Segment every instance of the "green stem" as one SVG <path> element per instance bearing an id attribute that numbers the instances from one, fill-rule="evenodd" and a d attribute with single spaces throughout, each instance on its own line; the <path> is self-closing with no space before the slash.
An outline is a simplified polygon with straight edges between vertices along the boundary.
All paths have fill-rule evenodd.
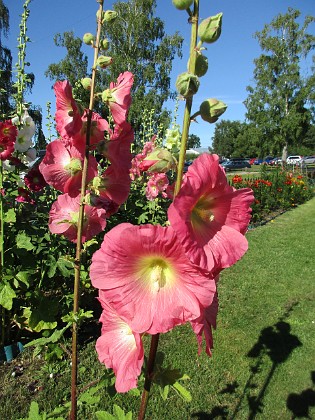
<path id="1" fill-rule="evenodd" d="M 0 161 L 0 267 L 1 283 L 2 281 L 2 277 L 4 262 L 4 222 L 3 217 L 4 219 L 3 202 L 2 190 L 3 188 L 3 163 L 1 159 Z M 4 307 L 1 307 L 1 347 L 3 347 L 5 343 L 5 311 Z"/>
<path id="2" fill-rule="evenodd" d="M 158 346 L 159 334 L 157 334 L 152 336 L 149 354 L 148 365 L 145 380 L 144 389 L 142 395 L 141 405 L 139 411 L 138 420 L 143 420 L 145 416 L 153 376 L 155 360 Z M 192 103 L 192 98 L 186 99 L 186 103 L 184 115 L 182 136 L 180 153 L 179 157 L 177 177 L 175 187 L 174 198 L 178 192 L 181 186 L 188 137 L 190 122 L 190 118 Z M 191 34 L 189 70 L 188 68 L 189 73 L 195 74 L 196 52 L 197 35 L 198 29 L 199 5 L 199 0 L 194 0 L 194 9 L 193 14 L 190 15 L 190 21 L 192 25 Z"/>
<path id="3" fill-rule="evenodd" d="M 185 109 L 184 113 L 182 135 L 178 166 L 177 176 L 175 185 L 174 196 L 176 196 L 180 190 L 182 179 L 185 159 L 186 153 L 189 130 L 191 118 L 191 111 L 193 99 L 191 97 L 186 99 Z M 199 8 L 199 0 L 194 0 L 194 10 L 190 18 L 190 21 L 192 25 L 191 32 L 190 52 L 189 67 L 188 72 L 194 74 L 195 74 L 196 52 L 196 48 L 198 28 Z"/>
<path id="4" fill-rule="evenodd" d="M 96 61 L 98 56 L 101 30 L 101 20 L 98 18 L 97 27 L 96 46 L 94 50 L 94 61 L 92 71 L 92 79 L 90 96 L 90 100 L 87 119 L 86 146 L 82 173 L 81 192 L 81 199 L 78 224 L 77 239 L 76 254 L 74 270 L 74 280 L 73 315 L 75 317 L 79 310 L 79 297 L 80 275 L 82 255 L 82 236 L 84 216 L 84 203 L 86 192 L 87 176 L 89 156 L 90 140 L 92 115 L 94 103 L 94 97 L 96 73 Z M 77 416 L 77 364 L 78 360 L 77 355 L 78 325 L 76 321 L 74 321 L 72 327 L 72 360 L 71 383 L 71 407 L 70 420 L 76 420 Z M 98 0 L 99 6 L 99 16 L 101 17 L 103 9 L 103 1 Z"/>

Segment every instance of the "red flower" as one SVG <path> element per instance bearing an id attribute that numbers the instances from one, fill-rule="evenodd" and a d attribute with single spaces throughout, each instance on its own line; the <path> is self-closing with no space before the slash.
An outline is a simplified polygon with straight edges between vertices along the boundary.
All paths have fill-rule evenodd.
<path id="1" fill-rule="evenodd" d="M 30 190 L 35 191 L 39 191 L 43 189 L 47 184 L 45 180 L 38 167 L 34 168 L 33 168 L 25 175 L 24 180 L 25 184 Z"/>
<path id="2" fill-rule="evenodd" d="M 16 199 L 17 202 L 26 202 L 31 204 L 35 204 L 35 202 L 31 197 L 29 193 L 26 189 L 19 187 L 18 190 L 18 195 Z"/>

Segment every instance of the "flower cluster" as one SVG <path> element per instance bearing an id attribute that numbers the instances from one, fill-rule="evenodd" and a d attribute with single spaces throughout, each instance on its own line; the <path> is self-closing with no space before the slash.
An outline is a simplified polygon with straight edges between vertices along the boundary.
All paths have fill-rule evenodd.
<path id="1" fill-rule="evenodd" d="M 247 249 L 247 241 L 244 236 L 250 219 L 250 205 L 253 200 L 252 190 L 248 189 L 237 190 L 229 185 L 217 155 L 203 154 L 194 161 L 186 174 L 179 192 L 170 206 L 168 212 L 169 225 L 165 227 L 150 224 L 137 226 L 127 223 L 120 224 L 106 234 L 100 249 L 93 255 L 90 273 L 92 284 L 99 289 L 99 299 L 103 309 L 102 319 L 102 334 L 96 345 L 100 361 L 116 373 L 116 390 L 123 393 L 137 386 L 137 379 L 141 371 L 144 356 L 142 338 L 143 334 L 153 334 L 164 333 L 179 325 L 190 322 L 197 337 L 200 353 L 202 349 L 203 336 L 205 340 L 205 350 L 210 356 L 212 344 L 212 329 L 216 324 L 216 315 L 218 307 L 217 291 L 216 287 L 220 272 L 240 259 Z"/>
<path id="2" fill-rule="evenodd" d="M 0 122 L 0 160 L 4 161 L 10 158 L 11 157 L 14 150 L 17 134 L 17 130 L 15 126 L 12 124 L 11 120 L 7 120 L 3 122 Z"/>
<path id="3" fill-rule="evenodd" d="M 57 81 L 54 87 L 56 98 L 56 126 L 60 137 L 48 144 L 45 156 L 39 167 L 41 173 L 47 183 L 59 191 L 63 193 L 52 206 L 49 216 L 49 228 L 52 233 L 62 234 L 72 242 L 76 243 L 80 206 L 84 202 L 84 213 L 82 243 L 90 239 L 105 228 L 107 218 L 119 209 L 119 207 L 128 197 L 130 186 L 129 172 L 131 164 L 131 158 L 130 145 L 134 138 L 132 128 L 126 120 L 131 100 L 130 92 L 133 81 L 133 75 L 129 71 L 119 75 L 116 83 L 111 83 L 107 93 L 107 99 L 114 123 L 114 128 L 99 115 L 91 111 L 91 122 L 88 121 L 89 109 L 81 110 L 72 95 L 72 89 L 68 81 Z M 87 185 L 85 191 L 81 191 L 82 187 L 82 172 L 86 153 L 88 153 Z M 97 150 L 101 160 L 107 162 L 105 165 L 99 165 L 96 157 L 92 154 Z M 90 128 L 89 137 L 89 144 L 86 143 L 88 124 Z"/>

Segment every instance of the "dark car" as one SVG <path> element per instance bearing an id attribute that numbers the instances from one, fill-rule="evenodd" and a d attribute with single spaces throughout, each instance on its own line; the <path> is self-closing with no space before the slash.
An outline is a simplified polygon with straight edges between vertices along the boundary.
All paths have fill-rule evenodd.
<path id="1" fill-rule="evenodd" d="M 235 160 L 231 161 L 226 161 L 221 164 L 221 165 L 227 172 L 239 169 L 251 168 L 251 166 L 248 162 L 247 160 Z"/>

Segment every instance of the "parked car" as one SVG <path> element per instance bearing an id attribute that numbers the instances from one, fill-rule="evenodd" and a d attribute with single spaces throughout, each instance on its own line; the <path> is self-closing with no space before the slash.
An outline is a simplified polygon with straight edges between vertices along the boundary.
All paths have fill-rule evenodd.
<path id="1" fill-rule="evenodd" d="M 253 165 L 256 159 L 259 159 L 256 157 L 254 158 L 250 158 L 249 163 L 251 165 Z"/>
<path id="2" fill-rule="evenodd" d="M 273 166 L 280 165 L 282 164 L 282 158 L 280 157 L 276 157 L 270 161 L 269 164 Z"/>
<path id="3" fill-rule="evenodd" d="M 264 160 L 260 158 L 256 158 L 254 162 L 254 165 L 260 165 L 263 161 Z"/>
<path id="4" fill-rule="evenodd" d="M 291 165 L 295 165 L 300 163 L 302 159 L 302 156 L 298 155 L 291 155 L 293 156 L 288 156 L 287 160 L 286 161 L 287 164 Z"/>
<path id="5" fill-rule="evenodd" d="M 263 159 L 262 163 L 264 164 L 268 164 L 269 166 L 270 162 L 275 158 L 273 156 L 267 156 Z"/>
<path id="6" fill-rule="evenodd" d="M 221 164 L 221 165 L 224 169 L 226 172 L 235 170 L 240 169 L 251 168 L 251 166 L 248 162 L 247 160 L 233 160 L 229 161 L 226 161 Z"/>
<path id="7" fill-rule="evenodd" d="M 302 158 L 301 162 L 301 166 L 312 164 L 315 164 L 315 155 L 311 156 L 307 156 L 303 158 Z"/>

